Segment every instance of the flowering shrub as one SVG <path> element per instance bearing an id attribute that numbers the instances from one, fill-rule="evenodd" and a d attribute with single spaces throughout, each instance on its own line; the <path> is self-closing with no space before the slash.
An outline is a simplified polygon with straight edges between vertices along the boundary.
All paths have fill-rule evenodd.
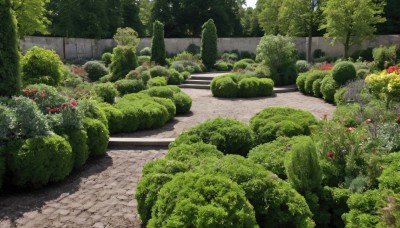
<path id="1" fill-rule="evenodd" d="M 387 68 L 386 71 L 388 73 L 400 73 L 400 67 L 396 66 L 391 66 Z"/>
<path id="2" fill-rule="evenodd" d="M 318 69 L 324 71 L 328 71 L 333 69 L 334 65 L 329 63 L 327 64 L 325 64 L 319 67 Z"/>
<path id="3" fill-rule="evenodd" d="M 73 67 L 72 69 L 71 67 L 71 72 L 75 74 L 77 74 L 81 76 L 83 76 L 87 75 L 87 72 L 83 69 L 77 67 Z"/>
<path id="4" fill-rule="evenodd" d="M 377 97 L 383 96 L 386 101 L 386 105 L 388 109 L 389 108 L 392 101 L 395 100 L 400 100 L 400 73 L 395 70 L 391 73 L 389 73 L 385 70 L 379 74 L 372 74 L 366 77 L 365 81 L 366 81 L 368 86 L 369 86 L 371 92 Z"/>

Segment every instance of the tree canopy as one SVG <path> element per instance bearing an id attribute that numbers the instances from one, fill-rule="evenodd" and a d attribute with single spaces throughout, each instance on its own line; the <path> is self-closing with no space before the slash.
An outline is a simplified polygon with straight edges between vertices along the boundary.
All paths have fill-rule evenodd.
<path id="1" fill-rule="evenodd" d="M 37 33 L 46 34 L 48 33 L 47 27 L 50 23 L 49 19 L 46 16 L 47 12 L 46 5 L 50 0 L 11 0 L 12 7 L 11 7 L 15 14 L 17 20 L 18 32 L 19 36 L 23 36 L 30 35 Z"/>

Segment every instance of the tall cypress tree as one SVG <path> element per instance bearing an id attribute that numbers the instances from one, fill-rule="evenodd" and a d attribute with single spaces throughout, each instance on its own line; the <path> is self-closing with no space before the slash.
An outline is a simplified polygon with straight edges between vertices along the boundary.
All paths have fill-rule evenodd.
<path id="1" fill-rule="evenodd" d="M 151 61 L 153 61 L 157 63 L 157 64 L 164 65 L 166 64 L 166 55 L 164 39 L 164 25 L 159 21 L 155 21 L 153 25 L 153 34 L 151 51 Z"/>
<path id="2" fill-rule="evenodd" d="M 19 73 L 19 63 L 18 42 L 16 26 L 16 20 L 14 16 L 11 11 L 11 5 L 10 0 L 0 0 L 0 96 L 7 96 L 9 97 L 18 93 L 20 89 L 21 81 Z"/>
<path id="3" fill-rule="evenodd" d="M 202 29 L 203 27 L 202 38 L 201 57 L 205 66 L 209 69 L 213 68 L 214 64 L 216 63 L 217 57 L 217 30 L 213 20 L 209 19 L 206 23 L 204 23 Z"/>

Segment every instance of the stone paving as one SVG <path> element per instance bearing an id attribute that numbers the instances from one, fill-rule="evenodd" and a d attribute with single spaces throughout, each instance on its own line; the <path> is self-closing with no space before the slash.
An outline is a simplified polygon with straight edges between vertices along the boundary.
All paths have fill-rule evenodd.
<path id="1" fill-rule="evenodd" d="M 136 211 L 137 203 L 134 197 L 135 186 L 140 179 L 143 165 L 153 160 L 164 156 L 167 150 L 163 149 L 154 149 L 142 148 L 133 150 L 109 150 L 106 156 L 90 160 L 81 170 L 75 171 L 72 175 L 62 182 L 50 185 L 38 190 L 26 192 L 10 193 L 5 192 L 0 197 L 0 227 L 91 227 L 140 227 L 141 223 Z"/>

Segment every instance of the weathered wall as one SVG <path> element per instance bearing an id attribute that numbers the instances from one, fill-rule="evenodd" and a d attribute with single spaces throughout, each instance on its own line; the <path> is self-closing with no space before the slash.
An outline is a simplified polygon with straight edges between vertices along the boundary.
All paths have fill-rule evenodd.
<path id="1" fill-rule="evenodd" d="M 110 39 L 95 40 L 93 39 L 69 38 L 51 37 L 36 37 L 28 36 L 21 40 L 20 45 L 22 51 L 25 52 L 34 45 L 54 50 L 59 54 L 62 59 L 99 59 L 105 50 L 111 50 L 115 45 L 114 40 Z M 218 48 L 219 52 L 236 50 L 254 53 L 261 38 L 218 38 Z M 166 51 L 169 53 L 178 53 L 184 51 L 191 44 L 201 45 L 201 41 L 200 38 L 170 38 L 165 39 Z M 334 46 L 330 45 L 330 40 L 320 37 L 314 37 L 312 41 L 312 50 L 319 49 L 323 50 L 328 56 L 343 56 L 343 46 L 337 42 Z M 355 46 L 352 47 L 351 51 L 355 51 L 367 47 L 376 47 L 383 44 L 400 44 L 400 35 L 384 35 L 380 36 L 375 36 L 372 40 L 365 42 L 361 45 Z M 295 38 L 294 41 L 299 52 L 303 52 L 306 53 L 308 43 L 306 38 Z M 151 38 L 142 38 L 138 46 L 137 50 L 141 50 L 142 48 L 151 46 Z"/>

